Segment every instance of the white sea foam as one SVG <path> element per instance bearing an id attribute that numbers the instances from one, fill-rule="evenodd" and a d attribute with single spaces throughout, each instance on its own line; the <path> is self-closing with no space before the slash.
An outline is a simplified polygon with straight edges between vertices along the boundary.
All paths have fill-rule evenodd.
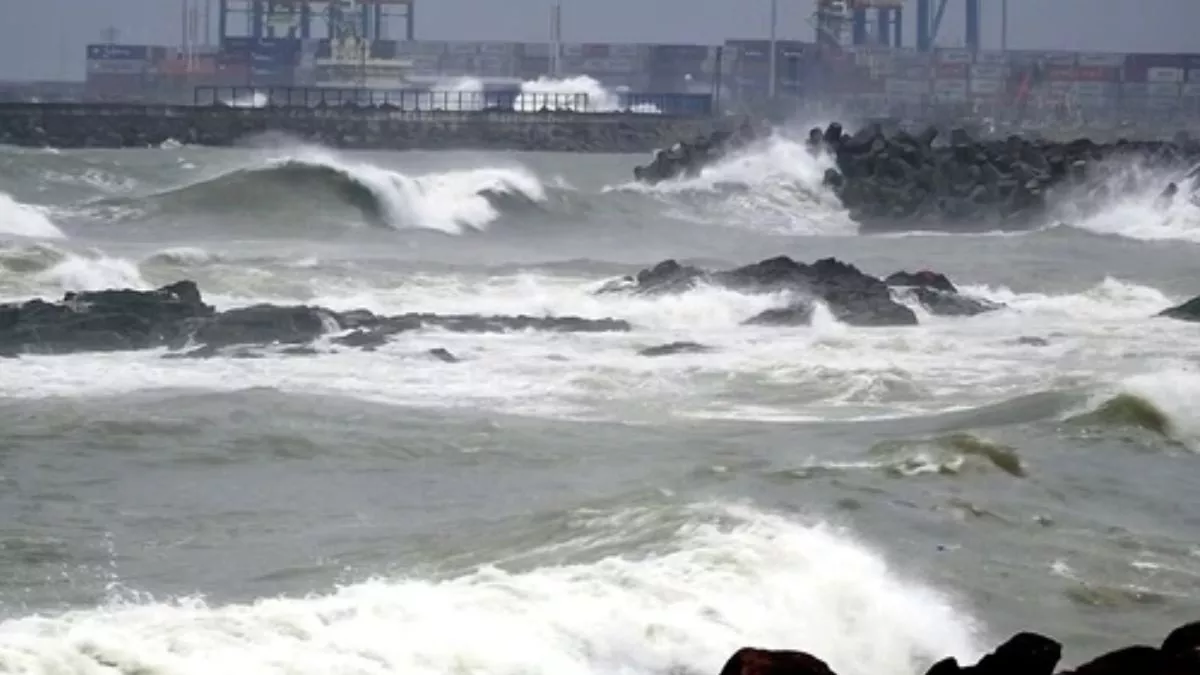
<path id="1" fill-rule="evenodd" d="M 743 506 L 699 505 L 659 552 L 638 557 L 610 557 L 588 564 L 542 567 L 518 573 L 489 568 L 442 582 L 416 579 L 377 580 L 344 587 L 330 594 L 296 599 L 267 599 L 248 605 L 209 605 L 196 598 L 170 603 L 121 604 L 53 616 L 10 619 L 0 624 L 0 669 L 32 675 L 97 674 L 111 670 L 181 675 L 222 670 L 250 675 L 363 674 L 403 673 L 437 675 L 454 672 L 494 675 L 658 675 L 669 672 L 715 673 L 736 648 L 747 645 L 813 650 L 844 675 L 914 675 L 942 656 L 976 657 L 974 623 L 944 596 L 898 575 L 885 561 L 845 533 L 825 526 L 812 526 Z M 633 527 L 647 514 L 627 513 L 591 517 L 593 527 Z"/>
<path id="2" fill-rule="evenodd" d="M 15 236 L 26 238 L 43 239 L 64 239 L 65 235 L 50 219 L 42 209 L 19 202 L 6 193 L 0 191 L 0 238 Z"/>

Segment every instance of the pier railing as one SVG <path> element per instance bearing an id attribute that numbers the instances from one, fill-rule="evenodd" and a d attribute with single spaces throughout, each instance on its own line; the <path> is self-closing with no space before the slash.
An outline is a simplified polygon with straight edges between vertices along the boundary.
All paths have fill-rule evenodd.
<path id="1" fill-rule="evenodd" d="M 201 86 L 194 89 L 193 106 L 244 108 L 367 108 L 409 113 L 448 112 L 555 113 L 652 115 L 679 117 L 709 117 L 714 111 L 712 95 L 682 94 L 641 94 L 617 93 L 596 98 L 584 93 L 494 91 L 381 90 L 314 87 Z"/>

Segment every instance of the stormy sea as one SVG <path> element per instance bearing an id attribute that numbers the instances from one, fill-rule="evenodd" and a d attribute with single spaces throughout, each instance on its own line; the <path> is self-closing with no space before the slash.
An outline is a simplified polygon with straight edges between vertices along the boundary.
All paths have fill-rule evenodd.
<path id="1" fill-rule="evenodd" d="M 1166 210 L 1155 202 L 1166 178 L 1131 165 L 1104 200 L 1063 198 L 1048 221 L 997 233 L 863 232 L 820 182 L 826 165 L 783 131 L 689 178 L 647 187 L 630 181 L 638 156 L 465 153 L 346 153 L 280 139 L 224 150 L 180 146 L 118 151 L 0 150 L 0 300 L 59 299 L 65 291 L 155 287 L 191 278 L 211 305 L 310 304 L 341 310 L 615 318 L 633 325 L 624 333 L 410 331 L 373 351 L 346 349 L 257 358 L 163 359 L 163 350 L 0 358 L 0 671 L 28 675 L 97 674 L 715 675 L 738 646 L 809 649 L 842 675 L 916 675 L 946 655 L 972 660 L 1018 629 L 1045 632 L 1066 644 L 1065 666 L 1141 638 L 1151 642 L 1200 614 L 1200 378 L 1195 325 L 1153 315 L 1200 292 L 1200 208 L 1183 199 Z M 594 293 L 604 282 L 669 259 L 725 269 L 780 255 L 806 262 L 833 256 L 874 275 L 931 268 L 1003 309 L 971 317 L 920 316 L 919 326 L 854 328 L 818 311 L 809 327 L 744 326 L 745 320 L 788 299 L 706 286 L 664 296 Z M 685 340 L 708 350 L 652 356 L 642 350 Z"/>

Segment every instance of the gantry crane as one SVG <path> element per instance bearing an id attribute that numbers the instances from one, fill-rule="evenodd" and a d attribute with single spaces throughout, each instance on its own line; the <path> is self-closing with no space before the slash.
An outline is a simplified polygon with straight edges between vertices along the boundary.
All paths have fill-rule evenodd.
<path id="1" fill-rule="evenodd" d="M 815 21 L 817 43 L 831 46 L 864 45 L 871 44 L 898 47 L 903 46 L 902 22 L 905 0 L 818 0 Z M 916 8 L 917 48 L 922 51 L 931 51 L 950 0 L 915 0 Z M 966 17 L 965 40 L 968 49 L 977 50 L 980 44 L 980 0 L 964 0 Z M 875 12 L 875 22 L 870 22 L 868 14 Z"/>

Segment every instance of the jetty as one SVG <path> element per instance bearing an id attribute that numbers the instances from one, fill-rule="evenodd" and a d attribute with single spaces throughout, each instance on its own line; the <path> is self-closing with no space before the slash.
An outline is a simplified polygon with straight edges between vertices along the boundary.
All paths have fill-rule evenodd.
<path id="1" fill-rule="evenodd" d="M 712 96 L 677 94 L 624 94 L 596 102 L 588 94 L 406 91 L 387 92 L 288 87 L 199 87 L 191 104 L 135 104 L 124 102 L 37 103 L 0 103 L 0 144 L 30 147 L 81 148 L 146 148 L 172 142 L 208 146 L 232 146 L 271 132 L 332 147 L 351 149 L 432 150 L 463 149 L 623 153 L 644 153 L 711 131 L 715 119 Z"/>

